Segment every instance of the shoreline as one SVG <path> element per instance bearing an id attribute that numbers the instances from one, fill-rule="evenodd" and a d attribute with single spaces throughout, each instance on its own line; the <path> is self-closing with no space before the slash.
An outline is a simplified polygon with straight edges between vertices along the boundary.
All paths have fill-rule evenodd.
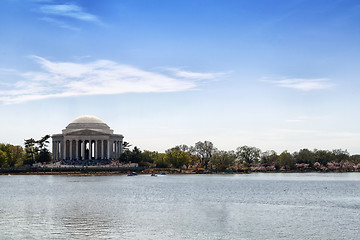
<path id="1" fill-rule="evenodd" d="M 244 171 L 240 172 L 222 171 L 207 170 L 201 171 L 195 171 L 186 169 L 164 168 L 129 168 L 107 167 L 64 167 L 60 168 L 4 168 L 0 169 L 0 175 L 57 175 L 80 176 L 100 176 L 123 175 L 127 175 L 133 173 L 141 175 L 148 175 L 154 174 L 158 175 L 165 174 L 175 175 L 182 174 L 180 175 L 207 174 L 216 174 L 220 175 L 229 174 L 240 174 L 263 173 L 345 173 L 360 172 L 360 171 L 320 171 L 308 170 L 310 171 Z"/>

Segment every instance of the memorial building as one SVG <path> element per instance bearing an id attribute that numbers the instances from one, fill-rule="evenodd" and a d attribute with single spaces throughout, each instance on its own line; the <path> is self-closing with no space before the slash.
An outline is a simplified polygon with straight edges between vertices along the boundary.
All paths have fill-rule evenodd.
<path id="1" fill-rule="evenodd" d="M 81 116 L 72 121 L 66 128 L 62 130 L 62 134 L 52 134 L 52 140 L 53 158 L 54 162 L 61 162 L 62 164 L 77 165 L 79 164 L 84 165 L 91 165 L 108 164 L 113 159 L 117 160 L 122 152 L 123 135 L 119 134 L 114 134 L 114 132 L 107 124 L 97 117 L 91 116 Z"/>

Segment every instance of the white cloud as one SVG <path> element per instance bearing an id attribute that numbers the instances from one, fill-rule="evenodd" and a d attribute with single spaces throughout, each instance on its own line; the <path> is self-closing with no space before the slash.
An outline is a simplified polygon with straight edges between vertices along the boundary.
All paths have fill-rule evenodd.
<path id="1" fill-rule="evenodd" d="M 89 13 L 79 5 L 75 3 L 60 3 L 55 1 L 49 0 L 33 0 L 37 5 L 34 11 L 41 14 L 40 20 L 54 25 L 61 28 L 78 31 L 79 27 L 74 26 L 75 22 L 70 20 L 75 20 L 98 24 L 103 25 L 99 17 L 93 14 Z"/>
<path id="2" fill-rule="evenodd" d="M 275 80 L 262 80 L 265 82 L 269 82 L 281 87 L 287 88 L 291 88 L 303 91 L 308 91 L 325 89 L 334 86 L 333 82 L 332 84 L 330 80 L 331 79 L 323 78 L 308 79 L 298 78 L 287 78 L 289 79 Z"/>
<path id="3" fill-rule="evenodd" d="M 99 22 L 99 20 L 97 16 L 86 12 L 79 6 L 75 4 L 47 4 L 42 6 L 41 6 L 39 10 L 43 13 L 47 15 L 57 16 L 73 18 L 78 20 L 92 22 Z"/>
<path id="4" fill-rule="evenodd" d="M 215 79 L 224 75 L 226 74 L 224 73 L 203 73 L 197 72 L 185 71 L 179 68 L 166 68 L 164 69 L 172 73 L 174 76 L 182 78 L 187 78 L 201 80 L 208 80 Z"/>
<path id="5" fill-rule="evenodd" d="M 33 72 L 17 73 L 21 78 L 5 90 L 0 90 L 0 101 L 8 104 L 13 103 L 19 103 L 34 100 L 89 95 L 107 95 L 112 94 L 135 93 L 168 92 L 186 91 L 197 87 L 195 76 L 190 76 L 176 77 L 166 74 L 143 70 L 133 66 L 119 64 L 115 62 L 107 60 L 100 60 L 88 63 L 58 62 L 54 62 L 38 56 L 31 56 L 41 67 L 42 71 Z M 201 79 L 202 74 L 206 75 L 208 73 L 198 73 Z"/>

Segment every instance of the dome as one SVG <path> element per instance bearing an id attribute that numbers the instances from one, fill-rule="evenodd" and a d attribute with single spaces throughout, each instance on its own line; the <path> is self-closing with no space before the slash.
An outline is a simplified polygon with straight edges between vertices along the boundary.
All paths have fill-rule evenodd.
<path id="1" fill-rule="evenodd" d="M 73 134 L 71 133 L 87 130 L 96 131 L 94 132 L 109 134 L 113 134 L 113 130 L 103 121 L 99 118 L 94 116 L 90 116 L 86 115 L 87 116 L 81 116 L 72 121 L 71 123 L 67 125 L 67 127 L 63 130 L 63 134 Z"/>
<path id="2" fill-rule="evenodd" d="M 87 123 L 85 124 L 92 123 L 97 123 L 104 124 L 106 123 L 101 120 L 101 119 L 94 116 L 84 115 L 86 116 L 81 116 L 72 121 L 71 123 Z"/>

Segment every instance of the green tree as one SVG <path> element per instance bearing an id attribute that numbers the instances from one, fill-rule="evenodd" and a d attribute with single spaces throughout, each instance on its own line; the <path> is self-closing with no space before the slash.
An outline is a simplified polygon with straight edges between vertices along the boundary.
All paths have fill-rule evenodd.
<path id="1" fill-rule="evenodd" d="M 315 162 L 315 156 L 313 152 L 307 149 L 301 149 L 298 153 L 294 153 L 294 156 L 296 163 L 300 164 L 301 163 L 310 164 L 312 167 Z"/>
<path id="2" fill-rule="evenodd" d="M 337 162 L 346 161 L 350 160 L 350 155 L 348 151 L 346 150 L 339 149 L 335 149 L 332 151 L 333 157 L 334 155 L 334 160 Z"/>
<path id="3" fill-rule="evenodd" d="M 36 160 L 38 157 L 39 150 L 37 146 L 36 147 L 37 142 L 32 138 L 24 140 L 25 150 L 25 157 L 24 164 L 32 165 Z"/>
<path id="4" fill-rule="evenodd" d="M 281 167 L 287 170 L 291 170 L 296 169 L 296 166 L 295 161 L 293 157 L 289 152 L 285 151 L 281 153 L 279 157 L 279 163 L 280 167 Z"/>
<path id="5" fill-rule="evenodd" d="M 314 153 L 315 162 L 318 162 L 323 165 L 326 166 L 328 162 L 334 161 L 335 159 L 334 155 L 330 151 L 326 150 L 316 150 L 315 148 Z"/>
<path id="6" fill-rule="evenodd" d="M 10 145 L 10 151 L 7 155 L 7 165 L 10 167 L 18 167 L 23 165 L 24 151 L 22 147 L 20 146 L 16 146 Z"/>
<path id="7" fill-rule="evenodd" d="M 239 147 L 235 150 L 237 150 L 236 154 L 238 159 L 243 162 L 246 163 L 250 164 L 252 163 L 256 163 L 258 162 L 260 158 L 261 150 L 255 147 L 245 146 L 247 145 Z"/>
<path id="8" fill-rule="evenodd" d="M 144 150 L 141 155 L 141 163 L 140 161 L 139 166 L 143 166 L 150 167 L 155 166 L 154 162 L 155 162 L 157 154 L 158 154 L 157 152 L 153 151 Z"/>
<path id="9" fill-rule="evenodd" d="M 48 147 L 50 135 L 46 135 L 39 140 L 37 142 L 39 146 L 40 151 L 41 150 Z"/>
<path id="10" fill-rule="evenodd" d="M 217 150 L 213 145 L 213 143 L 209 141 L 206 141 L 202 142 L 200 141 L 194 144 L 196 145 L 193 147 L 191 147 L 190 152 L 196 155 L 199 159 L 201 163 L 201 165 L 205 167 L 206 169 L 208 166 L 208 162 L 210 161 L 211 157 Z"/>
<path id="11" fill-rule="evenodd" d="M 5 152 L 1 150 L 0 151 L 0 167 L 7 167 L 7 156 Z"/>
<path id="12" fill-rule="evenodd" d="M 37 162 L 48 163 L 50 163 L 52 161 L 52 157 L 50 153 L 47 149 L 43 149 L 45 150 L 40 151 L 39 156 L 38 154 Z"/>
<path id="13" fill-rule="evenodd" d="M 351 161 L 356 164 L 360 163 L 360 155 L 352 155 L 350 158 Z"/>
<path id="14" fill-rule="evenodd" d="M 37 141 L 39 152 L 37 156 L 37 162 L 44 162 L 48 163 L 51 162 L 52 158 L 50 153 L 48 149 L 48 146 L 50 135 L 45 135 L 45 136 L 41 138 L 41 139 Z"/>
<path id="15" fill-rule="evenodd" d="M 144 150 L 142 153 L 142 157 L 141 157 L 143 162 L 154 163 L 154 162 L 156 158 L 157 152 L 153 151 Z"/>
<path id="16" fill-rule="evenodd" d="M 168 168 L 170 164 L 169 163 L 167 156 L 165 153 L 159 153 L 155 156 L 155 160 L 154 162 L 157 168 Z"/>
<path id="17" fill-rule="evenodd" d="M 218 151 L 212 155 L 210 162 L 215 168 L 216 169 L 226 169 L 234 165 L 236 158 L 236 154 L 233 152 L 235 151 Z"/>
<path id="18" fill-rule="evenodd" d="M 166 151 L 166 155 L 169 162 L 172 166 L 176 168 L 180 168 L 189 163 L 191 159 L 190 158 L 190 154 L 186 152 L 176 149 L 171 149 Z"/>
<path id="19" fill-rule="evenodd" d="M 180 145 L 178 145 L 172 148 L 172 149 L 176 149 L 184 152 L 190 152 L 190 147 L 184 144 Z"/>
<path id="20" fill-rule="evenodd" d="M 189 162 L 186 164 L 185 164 L 188 169 L 190 166 L 194 166 L 200 164 L 199 158 L 195 155 L 189 152 L 190 158 L 190 162 Z"/>
<path id="21" fill-rule="evenodd" d="M 129 163 L 131 160 L 131 156 L 132 152 L 128 149 L 127 149 L 121 153 L 119 158 L 119 162 L 125 163 Z"/>
<path id="22" fill-rule="evenodd" d="M 119 159 L 120 162 L 129 163 L 140 163 L 142 160 L 142 153 L 140 149 L 135 146 L 133 150 L 131 151 L 128 149 L 121 153 Z"/>
<path id="23" fill-rule="evenodd" d="M 130 148 L 132 145 L 128 142 L 124 141 L 122 145 L 123 150 L 126 150 L 124 151 L 129 150 L 130 150 Z"/>
<path id="24" fill-rule="evenodd" d="M 274 150 L 270 150 L 263 152 L 261 155 L 260 161 L 262 164 L 269 165 L 279 162 L 278 161 L 279 156 L 277 154 Z"/>
<path id="25" fill-rule="evenodd" d="M 130 160 L 133 163 L 140 163 L 142 160 L 142 154 L 141 150 L 137 147 L 135 146 L 132 152 Z"/>
<path id="26" fill-rule="evenodd" d="M 23 162 L 23 150 L 21 146 L 16 146 L 9 144 L 0 144 L 0 149 L 6 156 L 6 162 L 4 163 L 3 164 L 4 167 L 10 167 L 21 166 Z"/>
<path id="27" fill-rule="evenodd" d="M 6 152 L 7 157 L 8 157 L 11 151 L 11 148 L 13 145 L 1 143 L 0 146 L 0 150 L 4 152 L 5 154 Z"/>

